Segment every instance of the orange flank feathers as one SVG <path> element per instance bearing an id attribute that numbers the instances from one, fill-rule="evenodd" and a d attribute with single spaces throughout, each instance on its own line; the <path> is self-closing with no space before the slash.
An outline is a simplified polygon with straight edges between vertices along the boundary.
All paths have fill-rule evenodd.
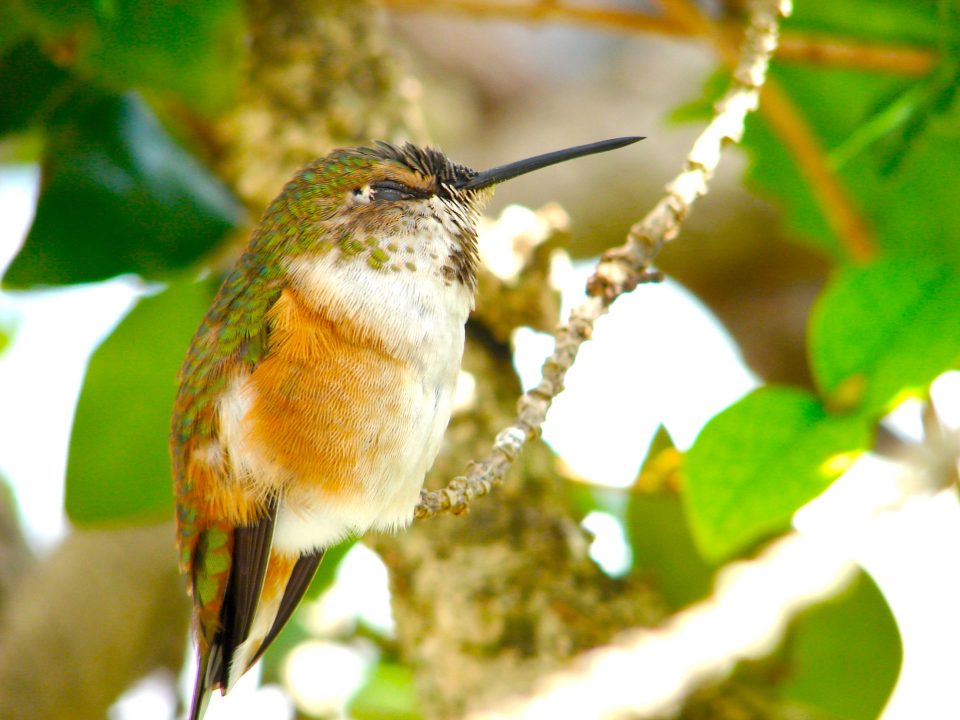
<path id="1" fill-rule="evenodd" d="M 267 461 L 282 466 L 296 487 L 284 488 L 288 491 L 322 489 L 327 496 L 360 494 L 367 465 L 380 454 L 390 452 L 396 436 L 385 436 L 378 423 L 370 423 L 371 418 L 401 416 L 403 408 L 396 407 L 396 388 L 406 380 L 407 365 L 384 351 L 376 340 L 364 335 L 342 315 L 334 322 L 306 305 L 295 291 L 287 287 L 270 312 L 270 355 L 256 368 L 250 380 L 254 399 L 249 414 L 251 447 L 262 448 Z"/>

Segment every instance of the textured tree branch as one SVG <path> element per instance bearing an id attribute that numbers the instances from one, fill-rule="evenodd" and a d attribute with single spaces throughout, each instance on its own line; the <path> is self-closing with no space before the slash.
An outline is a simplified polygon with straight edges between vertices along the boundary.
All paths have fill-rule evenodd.
<path id="1" fill-rule="evenodd" d="M 488 494 L 495 485 L 501 482 L 526 442 L 537 437 L 552 401 L 563 389 L 565 375 L 576 359 L 580 346 L 591 337 L 594 324 L 620 295 L 630 292 L 640 284 L 656 280 L 659 276 L 648 268 L 664 244 L 676 237 L 694 202 L 707 192 L 707 184 L 718 164 L 725 143 L 740 141 L 746 115 L 757 108 L 759 92 L 765 81 L 769 62 L 777 46 L 779 17 L 789 14 L 790 0 L 756 0 L 752 5 L 750 19 L 731 89 L 718 104 L 714 118 L 697 140 L 687 158 L 684 169 L 666 188 L 666 195 L 643 219 L 632 227 L 625 244 L 604 254 L 587 287 L 589 298 L 572 311 L 566 323 L 556 330 L 554 351 L 543 364 L 541 382 L 519 398 L 516 420 L 497 434 L 492 450 L 482 459 L 469 465 L 465 476 L 454 478 L 444 489 L 423 492 L 415 516 L 425 518 L 444 512 L 463 513 L 475 498 Z"/>
<path id="2" fill-rule="evenodd" d="M 854 574 L 857 566 L 828 542 L 791 534 L 771 545 L 756 559 L 729 566 L 717 581 L 717 594 L 673 616 L 664 626 L 629 631 L 610 646 L 585 654 L 571 667 L 544 680 L 535 696 L 502 704 L 497 709 L 468 716 L 468 720 L 544 720 L 572 716 L 584 720 L 619 717 L 658 718 L 675 715 L 687 697 L 706 684 L 723 680 L 738 662 L 763 657 L 778 644 L 790 618 L 808 606 L 835 594 Z M 758 717 L 754 713 L 727 715 L 723 717 Z M 638 682 L 625 682 L 624 678 L 637 678 Z M 721 631 L 736 626 L 735 633 Z"/>

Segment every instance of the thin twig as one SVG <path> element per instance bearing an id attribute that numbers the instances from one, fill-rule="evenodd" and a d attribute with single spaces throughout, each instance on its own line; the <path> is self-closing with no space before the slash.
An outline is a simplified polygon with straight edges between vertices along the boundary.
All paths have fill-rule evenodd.
<path id="1" fill-rule="evenodd" d="M 759 91 L 765 80 L 770 59 L 777 46 L 779 17 L 789 14 L 791 0 L 754 0 L 739 62 L 734 73 L 733 86 L 717 106 L 716 114 L 689 154 L 684 169 L 667 187 L 667 194 L 647 216 L 632 228 L 624 245 L 605 254 L 588 284 L 588 299 L 572 311 L 568 321 L 555 332 L 555 349 L 543 364 L 541 383 L 519 398 L 517 419 L 496 436 L 492 450 L 486 457 L 468 467 L 466 476 L 455 478 L 443 489 L 436 491 L 423 490 L 416 514 L 419 519 L 443 512 L 462 513 L 473 499 L 489 493 L 492 487 L 501 481 L 527 441 L 538 437 L 547 412 L 553 400 L 563 389 L 565 375 L 573 364 L 582 343 L 591 337 L 595 321 L 604 314 L 617 297 L 633 290 L 638 284 L 658 280 L 658 274 L 649 272 L 649 265 L 664 243 L 674 238 L 694 201 L 707 192 L 707 183 L 719 161 L 722 147 L 727 141 L 738 142 L 742 135 L 746 114 L 757 108 Z"/>
<path id="2" fill-rule="evenodd" d="M 790 32 L 783 35 L 777 58 L 810 64 L 860 69 L 916 77 L 926 75 L 934 69 L 938 60 L 936 51 L 926 48 L 892 44 L 874 43 L 816 34 Z"/>
<path id="3" fill-rule="evenodd" d="M 823 146 L 798 107 L 778 83 L 770 81 L 764 88 L 764 116 L 787 148 L 813 192 L 827 221 L 852 259 L 863 262 L 873 256 L 875 249 L 872 233 L 866 220 L 831 166 Z"/>
<path id="4" fill-rule="evenodd" d="M 649 33 L 673 37 L 697 37 L 696 33 L 674 19 L 649 15 L 633 10 L 574 5 L 559 1 L 549 2 L 536 1 L 521 4 L 499 0 L 380 0 L 385 7 L 406 12 L 448 12 L 466 14 L 474 17 L 540 23 L 547 22 L 568 24 L 611 32 L 634 33 Z M 790 31 L 783 34 L 778 53 L 779 59 L 812 64 L 854 68 L 910 76 L 921 76 L 931 71 L 937 62 L 937 52 L 931 48 L 889 43 L 872 43 L 853 38 Z M 740 35 L 743 27 L 738 23 L 727 22 L 722 24 L 723 31 L 734 43 Z"/>

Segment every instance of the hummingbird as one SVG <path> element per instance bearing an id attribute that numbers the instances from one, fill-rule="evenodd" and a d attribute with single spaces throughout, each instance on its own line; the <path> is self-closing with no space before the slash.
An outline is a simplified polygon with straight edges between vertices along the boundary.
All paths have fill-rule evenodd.
<path id="1" fill-rule="evenodd" d="M 261 656 L 288 621 L 311 582 L 327 547 L 370 530 L 394 531 L 410 524 L 424 479 L 437 454 L 449 419 L 464 346 L 465 324 L 473 306 L 477 280 L 477 219 L 495 184 L 562 161 L 619 148 L 643 138 L 625 137 L 555 151 L 480 172 L 453 162 L 436 148 L 378 142 L 368 147 L 338 149 L 300 169 L 265 212 L 246 249 L 224 280 L 192 341 L 181 369 L 172 419 L 170 445 L 177 506 L 177 537 L 181 565 L 192 601 L 199 663 L 189 719 L 200 720 L 214 689 L 226 693 Z"/>

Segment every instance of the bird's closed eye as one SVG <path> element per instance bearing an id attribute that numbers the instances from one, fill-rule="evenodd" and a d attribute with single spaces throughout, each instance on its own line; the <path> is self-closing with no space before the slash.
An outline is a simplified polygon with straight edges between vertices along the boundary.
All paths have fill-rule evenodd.
<path id="1" fill-rule="evenodd" d="M 413 188 L 396 181 L 390 180 L 384 180 L 371 184 L 372 200 L 392 202 L 409 199 L 429 197 L 429 193 L 419 188 Z"/>

